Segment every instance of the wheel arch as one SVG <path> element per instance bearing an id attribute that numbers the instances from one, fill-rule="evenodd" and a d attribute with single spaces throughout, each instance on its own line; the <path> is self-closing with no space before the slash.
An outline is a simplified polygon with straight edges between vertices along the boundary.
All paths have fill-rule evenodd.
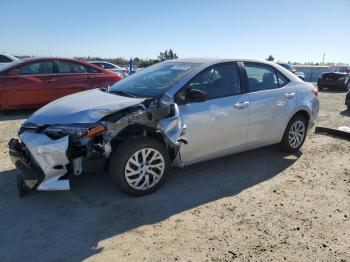
<path id="1" fill-rule="evenodd" d="M 128 140 L 139 137 L 149 137 L 154 139 L 164 145 L 168 152 L 170 158 L 172 161 L 175 157 L 176 153 L 174 149 L 169 147 L 163 134 L 160 130 L 155 127 L 152 127 L 147 125 L 136 123 L 138 124 L 133 124 L 126 127 L 119 132 L 118 135 L 111 140 L 112 149 L 114 150 L 122 143 L 127 141 Z"/>

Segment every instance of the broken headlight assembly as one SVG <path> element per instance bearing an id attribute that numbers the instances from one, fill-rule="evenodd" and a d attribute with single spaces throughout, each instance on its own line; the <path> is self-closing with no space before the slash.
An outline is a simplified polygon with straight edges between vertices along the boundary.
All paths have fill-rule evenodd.
<path id="1" fill-rule="evenodd" d="M 91 125 L 78 124 L 76 125 L 56 125 L 50 126 L 43 130 L 43 134 L 44 133 L 51 138 L 56 139 L 58 139 L 68 135 L 73 138 L 89 138 L 102 134 L 106 131 L 106 127 L 101 124 L 95 124 L 91 126 Z"/>

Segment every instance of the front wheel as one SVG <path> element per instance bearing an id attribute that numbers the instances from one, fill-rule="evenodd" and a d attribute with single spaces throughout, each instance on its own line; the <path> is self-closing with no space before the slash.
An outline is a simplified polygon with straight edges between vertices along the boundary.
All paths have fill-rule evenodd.
<path id="1" fill-rule="evenodd" d="M 282 150 L 286 152 L 293 153 L 298 151 L 302 146 L 305 140 L 307 131 L 307 121 L 304 116 L 300 115 L 295 115 L 290 121 L 288 124 L 282 139 L 279 145 Z"/>
<path id="2" fill-rule="evenodd" d="M 118 147 L 112 155 L 109 167 L 109 172 L 112 178 L 114 179 L 121 190 L 129 195 L 138 196 L 149 194 L 154 192 L 162 185 L 166 178 L 170 163 L 168 153 L 163 144 L 153 138 L 145 137 L 140 137 L 125 142 Z"/>

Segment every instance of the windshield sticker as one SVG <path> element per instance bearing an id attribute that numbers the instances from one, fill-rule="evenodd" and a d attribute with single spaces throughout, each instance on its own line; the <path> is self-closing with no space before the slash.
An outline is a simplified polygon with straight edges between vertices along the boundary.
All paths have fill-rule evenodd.
<path id="1" fill-rule="evenodd" d="M 191 66 L 187 65 L 175 65 L 173 66 L 169 69 L 177 70 L 181 70 L 185 71 L 191 68 Z"/>

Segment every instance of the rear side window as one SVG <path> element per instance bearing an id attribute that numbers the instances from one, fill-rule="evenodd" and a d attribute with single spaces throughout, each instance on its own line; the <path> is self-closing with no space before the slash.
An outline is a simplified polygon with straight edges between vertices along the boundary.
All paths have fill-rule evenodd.
<path id="1" fill-rule="evenodd" d="M 248 79 L 249 91 L 251 92 L 255 92 L 265 90 L 275 89 L 280 87 L 278 78 L 275 72 L 275 69 L 271 67 L 263 65 L 257 64 L 253 64 L 245 63 L 245 67 Z"/>
<path id="2" fill-rule="evenodd" d="M 286 85 L 291 81 L 283 75 L 283 74 L 278 71 L 277 70 L 277 75 L 278 79 L 279 87 L 282 87 Z"/>
<path id="3" fill-rule="evenodd" d="M 58 61 L 59 74 L 60 73 L 71 73 L 75 74 L 82 73 L 87 73 L 87 70 L 84 65 L 72 62 L 64 61 Z"/>
<path id="4" fill-rule="evenodd" d="M 29 64 L 24 66 L 19 69 L 19 74 L 22 75 L 28 75 L 47 74 L 52 74 L 53 72 L 53 67 L 54 63 L 51 61 L 45 61 L 41 62 L 38 62 Z"/>
<path id="5" fill-rule="evenodd" d="M 70 74 L 76 74 L 95 73 L 100 73 L 100 71 L 92 67 L 85 65 L 77 63 L 66 61 L 58 61 L 58 63 L 59 73 Z"/>
<path id="6" fill-rule="evenodd" d="M 203 91 L 206 95 L 206 99 L 213 99 L 221 97 L 236 95 L 241 93 L 239 76 L 237 66 L 232 63 L 226 63 L 213 66 L 204 70 L 197 75 L 187 84 L 187 88 L 197 89 Z"/>
<path id="7" fill-rule="evenodd" d="M 88 73 L 103 73 L 97 69 L 94 68 L 89 66 L 85 66 L 86 69 Z"/>

